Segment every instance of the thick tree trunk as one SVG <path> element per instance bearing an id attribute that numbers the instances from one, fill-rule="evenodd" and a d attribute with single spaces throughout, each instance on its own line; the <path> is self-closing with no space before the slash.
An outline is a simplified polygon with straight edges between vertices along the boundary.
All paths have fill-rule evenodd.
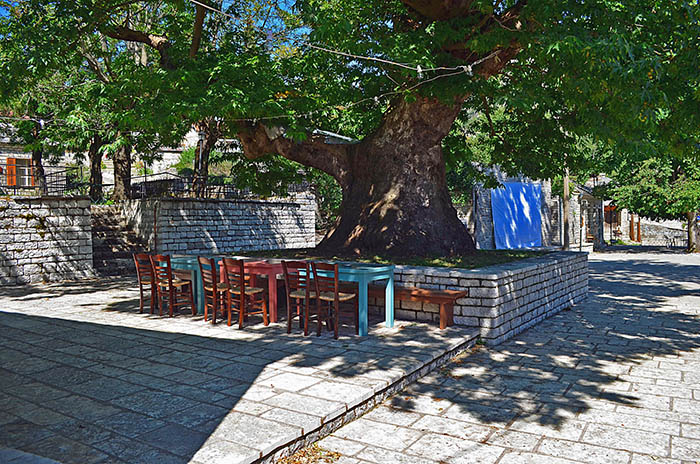
<path id="1" fill-rule="evenodd" d="M 43 165 L 43 151 L 40 149 L 36 149 L 32 151 L 32 162 L 33 176 L 34 184 L 37 189 L 41 195 L 47 195 L 48 193 L 45 171 Z"/>
<path id="2" fill-rule="evenodd" d="M 102 162 L 100 150 L 104 143 L 102 139 L 99 135 L 96 135 L 91 141 L 88 152 L 88 157 L 90 165 L 90 177 L 89 196 L 92 201 L 100 201 L 103 197 L 103 190 L 102 185 L 103 181 L 101 164 Z"/>
<path id="3" fill-rule="evenodd" d="M 124 145 L 115 152 L 113 157 L 114 169 L 114 181 L 115 183 L 112 198 L 115 202 L 124 201 L 130 198 L 131 182 L 131 145 Z"/>
<path id="4" fill-rule="evenodd" d="M 208 178 L 209 157 L 218 140 L 217 134 L 206 133 L 204 140 L 198 141 L 195 151 L 194 169 L 195 173 L 193 181 L 193 187 L 195 198 L 202 198 L 206 197 L 206 189 Z"/>
<path id="5" fill-rule="evenodd" d="M 688 212 L 687 215 L 688 224 L 687 222 L 688 245 L 687 252 L 700 252 L 698 249 L 698 237 L 700 234 L 700 230 L 698 230 L 698 226 L 696 218 L 696 212 Z"/>
<path id="6" fill-rule="evenodd" d="M 461 101 L 457 100 L 452 104 L 445 104 L 433 99 L 419 97 L 411 102 L 399 98 L 385 114 L 382 123 L 376 132 L 356 144 L 327 144 L 323 136 L 311 136 L 304 142 L 298 143 L 284 137 L 281 130 L 255 126 L 242 127 L 238 134 L 246 156 L 253 158 L 269 153 L 278 153 L 287 158 L 329 173 L 338 181 L 343 191 L 339 222 L 318 246 L 321 250 L 336 253 L 401 255 L 451 255 L 475 252 L 474 242 L 452 206 L 445 178 L 445 166 L 441 144 L 451 127 L 461 108 Z"/>
<path id="7" fill-rule="evenodd" d="M 458 219 L 456 211 L 452 205 L 445 178 L 445 166 L 441 145 L 460 109 L 460 104 L 446 105 L 434 100 L 420 99 L 410 104 L 402 100 L 391 110 L 378 130 L 362 142 L 351 147 L 349 155 L 349 173 L 341 182 L 343 201 L 340 208 L 341 216 L 337 225 L 319 246 L 323 250 L 335 252 L 344 250 L 363 254 L 416 255 L 448 255 L 469 253 L 475 251 L 475 245 L 464 224 Z"/>
<path id="8" fill-rule="evenodd" d="M 562 249 L 566 251 L 570 249 L 570 223 L 569 219 L 570 211 L 570 200 L 569 177 L 569 171 L 566 167 L 563 183 L 563 206 L 562 210 L 563 214 L 563 240 Z"/>

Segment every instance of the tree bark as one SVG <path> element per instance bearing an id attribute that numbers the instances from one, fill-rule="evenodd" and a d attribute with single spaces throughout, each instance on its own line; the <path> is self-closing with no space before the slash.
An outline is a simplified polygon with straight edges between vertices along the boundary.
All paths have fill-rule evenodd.
<path id="1" fill-rule="evenodd" d="M 342 214 L 337 225 L 321 243 L 319 248 L 331 251 L 342 249 L 361 254 L 379 253 L 393 255 L 448 255 L 469 253 L 475 251 L 475 245 L 465 226 L 458 218 L 447 189 L 444 160 L 441 144 L 451 127 L 461 108 L 461 101 L 449 106 L 433 99 L 419 99 L 411 104 L 402 99 L 387 114 L 378 130 L 358 144 L 351 147 L 348 181 L 341 183 L 343 190 Z"/>
<path id="2" fill-rule="evenodd" d="M 40 149 L 33 149 L 32 152 L 32 161 L 33 177 L 35 185 L 41 195 L 47 195 L 48 193 L 46 178 L 42 159 L 43 155 L 43 151 Z"/>
<path id="3" fill-rule="evenodd" d="M 114 169 L 114 181 L 115 183 L 112 198 L 116 203 L 130 199 L 131 181 L 131 146 L 127 144 L 118 148 L 113 157 Z"/>
<path id="4" fill-rule="evenodd" d="M 194 164 L 195 162 L 194 171 L 193 188 L 195 197 L 200 198 L 206 197 L 206 189 L 208 178 L 209 157 L 219 138 L 214 134 L 210 134 L 208 133 L 203 140 L 199 140 L 196 147 Z"/>
<path id="5" fill-rule="evenodd" d="M 566 167 L 563 183 L 563 206 L 562 210 L 563 220 L 563 239 L 562 250 L 568 251 L 570 247 L 570 223 L 569 219 L 570 211 L 570 202 L 569 179 L 569 171 Z"/>
<path id="6" fill-rule="evenodd" d="M 419 98 L 411 103 L 400 98 L 387 113 L 380 127 L 360 143 L 348 145 L 324 144 L 320 138 L 314 137 L 302 143 L 295 143 L 281 136 L 274 136 L 258 129 L 252 133 L 239 134 L 245 152 L 262 154 L 276 152 L 290 159 L 321 169 L 335 177 L 343 191 L 340 218 L 335 228 L 327 235 L 319 246 L 320 250 L 334 253 L 398 255 L 441 255 L 467 254 L 475 250 L 474 242 L 452 205 L 445 178 L 445 166 L 441 144 L 451 127 L 461 108 L 461 100 L 449 105 L 433 99 Z"/>
<path id="7" fill-rule="evenodd" d="M 88 151 L 88 157 L 90 165 L 90 179 L 89 196 L 92 201 L 100 201 L 103 197 L 103 190 L 102 185 L 103 181 L 101 164 L 102 162 L 100 150 L 104 143 L 102 139 L 99 135 L 95 135 L 91 141 Z"/>
<path id="8" fill-rule="evenodd" d="M 687 225 L 688 243 L 687 252 L 699 252 L 698 247 L 698 235 L 700 235 L 696 219 L 696 212 L 687 212 Z"/>

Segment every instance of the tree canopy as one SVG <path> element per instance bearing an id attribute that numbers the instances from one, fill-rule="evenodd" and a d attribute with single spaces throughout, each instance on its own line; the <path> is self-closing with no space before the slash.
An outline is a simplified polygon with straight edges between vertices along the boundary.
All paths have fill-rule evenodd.
<path id="1" fill-rule="evenodd" d="M 217 136 L 238 137 L 248 159 L 274 154 L 326 172 L 337 180 L 343 192 L 340 220 L 325 245 L 359 251 L 458 253 L 473 249 L 473 244 L 458 220 L 447 195 L 445 160 L 468 162 L 471 118 L 481 117 L 481 132 L 489 135 L 494 161 L 534 177 L 552 177 L 569 169 L 589 170 L 594 153 L 579 148 L 584 140 L 603 150 L 613 148 L 623 158 L 642 159 L 654 155 L 653 144 L 660 139 L 676 158 L 694 157 L 698 149 L 700 8 L 695 1 L 636 0 L 632 1 L 464 0 L 307 0 L 299 1 L 247 0 L 225 1 L 22 0 L 4 3 L 8 12 L 0 21 L 0 90 L 3 97 L 16 94 L 21 83 L 74 68 L 90 73 L 101 89 L 94 95 L 115 112 L 114 125 L 139 134 L 156 134 L 160 143 L 172 142 L 190 125 L 215 120 Z M 351 144 L 330 143 L 312 129 L 331 130 L 358 140 Z"/>

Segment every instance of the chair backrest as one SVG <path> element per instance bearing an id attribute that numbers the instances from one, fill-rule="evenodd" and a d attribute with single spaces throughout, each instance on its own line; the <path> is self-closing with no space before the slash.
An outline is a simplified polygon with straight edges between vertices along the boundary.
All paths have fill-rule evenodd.
<path id="1" fill-rule="evenodd" d="M 225 282 L 232 287 L 239 287 L 241 290 L 242 295 L 245 287 L 247 281 L 249 281 L 250 277 L 245 275 L 244 268 L 244 261 L 242 260 L 224 257 L 223 260 Z"/>
<path id="2" fill-rule="evenodd" d="M 299 290 L 305 290 L 309 287 L 310 275 L 310 270 L 308 262 L 304 261 L 282 261 L 283 272 L 284 276 L 285 284 L 289 292 Z"/>
<path id="3" fill-rule="evenodd" d="M 156 254 L 149 257 L 152 264 L 154 275 L 154 279 L 157 284 L 167 284 L 170 289 L 172 286 L 172 272 L 170 256 L 168 255 L 160 255 Z"/>
<path id="4" fill-rule="evenodd" d="M 134 261 L 138 280 L 143 283 L 144 281 L 153 279 L 153 273 L 154 275 L 152 264 L 149 255 L 144 253 L 134 253 L 133 256 Z"/>
<path id="5" fill-rule="evenodd" d="M 339 289 L 338 270 L 338 264 L 334 264 L 321 262 L 311 262 L 311 267 L 313 271 L 313 275 L 315 287 L 316 290 L 319 294 L 323 292 L 333 292 L 337 298 Z"/>
<path id="6" fill-rule="evenodd" d="M 203 286 L 206 287 L 213 288 L 214 294 L 216 294 L 218 281 L 217 277 L 216 264 L 216 260 L 211 258 L 201 257 L 197 257 L 201 273 Z"/>

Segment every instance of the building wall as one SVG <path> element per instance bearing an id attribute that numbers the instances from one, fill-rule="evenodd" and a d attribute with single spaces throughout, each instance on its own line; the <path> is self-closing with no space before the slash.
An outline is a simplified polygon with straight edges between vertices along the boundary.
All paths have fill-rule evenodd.
<path id="1" fill-rule="evenodd" d="M 204 254 L 229 253 L 245 250 L 303 248 L 315 246 L 315 215 L 316 205 L 314 196 L 309 193 L 300 193 L 288 199 L 273 199 L 265 201 L 185 200 L 179 199 L 145 200 L 131 200 L 124 205 L 123 214 L 129 224 L 149 247 L 163 253 Z"/>
<path id="2" fill-rule="evenodd" d="M 1 197 L 0 202 L 0 284 L 11 285 L 36 282 L 80 279 L 93 276 L 90 202 L 87 198 L 29 197 Z"/>
<path id="3" fill-rule="evenodd" d="M 495 344 L 502 342 L 563 309 L 568 308 L 586 299 L 588 292 L 588 268 L 587 253 L 573 252 L 557 252 L 538 257 L 496 266 L 470 270 L 431 267 L 395 266 L 395 285 L 415 286 L 420 288 L 466 290 L 467 297 L 457 300 L 454 310 L 455 325 L 479 328 L 481 337 L 486 343 Z M 398 319 L 439 321 L 439 305 L 395 300 L 395 314 Z M 369 298 L 372 311 L 383 312 L 383 299 Z"/>

